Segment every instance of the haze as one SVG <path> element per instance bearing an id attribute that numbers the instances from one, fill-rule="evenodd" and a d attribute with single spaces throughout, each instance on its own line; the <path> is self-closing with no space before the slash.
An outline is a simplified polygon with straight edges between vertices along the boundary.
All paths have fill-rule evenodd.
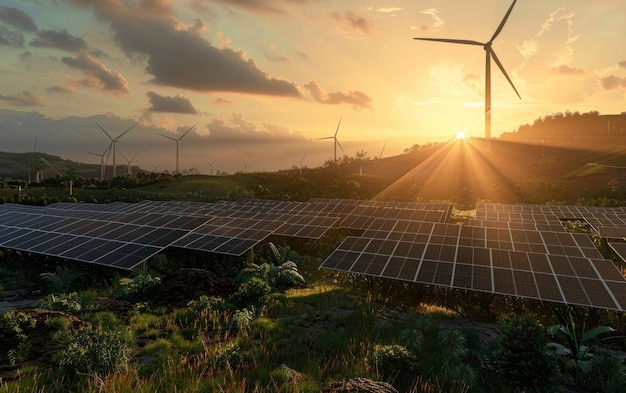
<path id="1" fill-rule="evenodd" d="M 180 168 L 208 173 L 212 161 L 214 171 L 235 172 L 285 169 L 295 165 L 318 166 L 333 156 L 333 140 L 317 140 L 334 134 L 340 117 L 339 142 L 350 157 L 363 150 L 373 157 L 399 154 L 412 145 L 451 139 L 462 131 L 467 138 L 484 136 L 484 54 L 480 48 L 412 40 L 416 37 L 440 37 L 487 41 L 509 7 L 510 1 L 482 0 L 473 2 L 405 1 L 385 2 L 293 0 L 138 1 L 108 0 L 5 0 L 0 7 L 0 151 L 17 152 L 41 151 L 82 162 L 99 163 L 100 158 L 85 151 L 102 153 L 110 142 L 96 122 L 115 137 L 135 123 L 139 125 L 120 139 L 116 150 L 130 158 L 137 153 L 136 164 L 144 169 L 175 170 L 175 143 L 156 133 L 178 138 L 193 125 L 197 126 L 180 141 Z M 521 102 L 504 77 L 492 67 L 492 133 L 494 137 L 547 114 L 567 111 L 617 113 L 624 111 L 626 98 L 626 59 L 622 39 L 626 34 L 626 4 L 619 1 L 562 1 L 518 2 L 493 46 L 522 98 Z"/>

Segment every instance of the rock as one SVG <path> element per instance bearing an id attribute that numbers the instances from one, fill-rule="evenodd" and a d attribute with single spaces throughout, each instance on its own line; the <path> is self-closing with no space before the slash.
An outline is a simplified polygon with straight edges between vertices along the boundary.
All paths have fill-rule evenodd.
<path id="1" fill-rule="evenodd" d="M 322 393 L 398 393 L 398 390 L 391 385 L 387 383 L 379 381 L 375 381 L 364 378 L 355 378 L 346 380 L 332 382 L 322 390 Z"/>
<path id="2" fill-rule="evenodd" d="M 236 282 L 226 278 L 220 277 L 214 273 L 206 270 L 191 268 L 184 268 L 176 271 L 162 279 L 158 295 L 159 303 L 167 306 L 170 308 L 176 308 L 185 307 L 189 301 L 194 300 L 204 295 L 208 296 L 227 297 L 236 292 L 239 286 Z"/>

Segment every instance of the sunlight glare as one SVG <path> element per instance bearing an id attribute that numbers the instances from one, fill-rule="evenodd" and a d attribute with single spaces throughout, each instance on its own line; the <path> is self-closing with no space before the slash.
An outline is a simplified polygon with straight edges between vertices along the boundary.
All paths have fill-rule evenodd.
<path id="1" fill-rule="evenodd" d="M 464 131 L 462 131 L 457 134 L 456 139 L 465 139 L 466 135 Z"/>

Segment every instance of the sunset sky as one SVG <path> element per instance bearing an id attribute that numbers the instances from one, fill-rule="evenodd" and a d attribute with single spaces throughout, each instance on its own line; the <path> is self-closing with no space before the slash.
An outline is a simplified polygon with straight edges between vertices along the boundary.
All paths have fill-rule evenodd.
<path id="1" fill-rule="evenodd" d="M 333 135 L 341 118 L 338 139 L 348 156 L 364 150 L 371 157 L 396 155 L 413 145 L 444 140 L 464 129 L 468 136 L 483 136 L 485 55 L 482 47 L 418 41 L 414 37 L 453 38 L 488 41 L 512 2 L 506 0 L 448 1 L 422 0 L 403 1 L 249 0 L 4 0 L 0 4 L 0 151 L 26 152 L 35 150 L 82 162 L 100 163 L 100 158 L 87 152 L 103 153 L 110 142 L 96 122 L 115 137 L 134 124 L 140 123 L 117 143 L 117 164 L 136 154 L 136 164 L 146 170 L 175 170 L 175 142 L 156 134 L 177 138 L 196 125 L 180 142 L 180 170 L 193 167 L 206 174 L 212 161 L 214 171 L 272 171 L 300 164 L 314 168 L 333 156 L 333 140 L 316 140 Z M 492 68 L 492 133 L 495 137 L 550 113 L 572 111 L 612 114 L 626 111 L 626 2 L 619 0 L 519 0 L 493 47 L 521 95 L 520 100 L 494 64 Z"/>

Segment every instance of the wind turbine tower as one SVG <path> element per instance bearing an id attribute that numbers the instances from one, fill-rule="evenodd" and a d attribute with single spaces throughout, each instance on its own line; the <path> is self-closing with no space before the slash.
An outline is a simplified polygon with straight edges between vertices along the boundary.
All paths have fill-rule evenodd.
<path id="1" fill-rule="evenodd" d="M 112 150 L 113 158 L 113 166 L 112 175 L 114 179 L 116 176 L 116 144 L 122 136 L 129 132 L 129 131 L 135 127 L 139 123 L 135 123 L 134 125 L 127 129 L 116 138 L 112 138 L 110 134 L 99 124 L 96 121 L 96 123 L 100 129 L 104 132 L 111 141 Z"/>
<path id="2" fill-rule="evenodd" d="M 209 163 L 208 161 L 207 163 L 210 167 L 210 176 L 213 176 L 213 166 L 216 161 L 216 160 L 213 161 Z"/>
<path id="3" fill-rule="evenodd" d="M 182 134 L 179 138 L 175 138 L 170 136 L 158 133 L 157 134 L 163 137 L 167 138 L 176 142 L 176 173 L 179 174 L 179 143 L 194 127 L 195 129 L 195 125 L 194 125 Z"/>
<path id="4" fill-rule="evenodd" d="M 135 155 L 130 159 L 129 159 L 125 156 L 122 154 L 121 154 L 123 158 L 127 161 L 128 164 L 127 169 L 127 174 L 131 176 L 132 176 L 132 164 L 137 156 L 138 154 L 139 153 L 135 153 Z"/>
<path id="5" fill-rule="evenodd" d="M 486 55 L 485 88 L 485 134 L 486 150 L 490 151 L 491 127 L 491 59 L 493 59 L 519 98 L 521 97 L 509 76 L 492 48 L 492 44 L 502 30 L 517 0 L 514 0 L 490 40 L 484 43 L 472 40 L 462 39 L 432 38 L 413 38 L 417 40 L 432 41 L 458 44 L 482 46 L 485 51 Z"/>
<path id="6" fill-rule="evenodd" d="M 333 139 L 334 141 L 334 161 L 336 164 L 337 160 L 337 146 L 339 146 L 339 147 L 344 154 L 346 154 L 344 150 L 340 144 L 337 138 L 338 133 L 342 118 L 340 118 L 335 134 L 332 136 L 325 137 L 321 138 L 319 138 L 316 140 Z"/>
<path id="7" fill-rule="evenodd" d="M 104 180 L 105 170 L 105 161 L 104 157 L 107 156 L 107 159 L 112 147 L 112 144 L 109 144 L 106 150 L 101 154 L 96 153 L 88 151 L 85 151 L 88 153 L 94 155 L 99 156 L 101 160 L 101 173 L 100 180 L 102 181 Z"/>
<path id="8" fill-rule="evenodd" d="M 295 160 L 292 162 L 299 163 L 299 174 L 302 175 L 303 163 L 303 162 L 306 157 L 306 153 L 302 158 L 301 160 Z"/>

